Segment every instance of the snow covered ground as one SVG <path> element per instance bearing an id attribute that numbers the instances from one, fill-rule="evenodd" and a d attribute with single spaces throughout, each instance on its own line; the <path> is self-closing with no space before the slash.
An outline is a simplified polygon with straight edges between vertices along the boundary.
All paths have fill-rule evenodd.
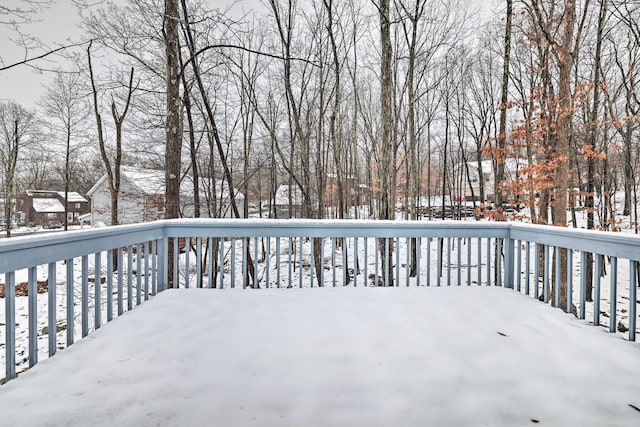
<path id="1" fill-rule="evenodd" d="M 283 425 L 467 425 L 514 426 L 521 425 L 640 426 L 640 345 L 628 342 L 566 314 L 509 290 L 494 287 L 362 288 L 239 290 L 169 290 L 108 324 L 54 357 L 46 360 L 0 388 L 0 412 L 3 426 L 116 425 L 120 426 Z"/>
<path id="2" fill-rule="evenodd" d="M 317 286 L 319 273 L 313 270 L 310 241 L 303 239 L 300 254 L 300 240 L 280 239 L 280 246 L 273 237 L 269 246 L 269 264 L 260 256 L 255 256 L 261 288 L 266 286 L 268 265 L 269 286 L 274 287 L 279 277 L 281 286 Z M 493 257 L 487 270 L 487 253 L 494 254 L 494 245 L 488 250 L 483 240 L 479 258 L 477 239 L 452 239 L 443 243 L 443 271 L 439 281 L 442 286 L 458 286 L 458 270 L 462 285 L 466 285 L 467 274 L 469 270 L 472 286 L 477 286 L 479 268 L 481 284 L 485 287 L 489 280 L 493 281 L 492 270 L 496 263 Z M 359 238 L 357 249 L 353 239 L 346 239 L 344 249 L 336 246 L 334 239 L 325 239 L 323 279 L 325 287 L 342 286 L 344 258 L 346 254 L 348 269 L 353 272 L 357 253 L 359 273 L 351 282 L 351 287 L 357 280 L 357 286 L 375 283 L 377 244 L 376 239 L 371 238 L 366 241 Z M 17 297 L 16 302 L 16 357 L 18 374 L 28 368 L 28 297 Z M 618 266 L 616 304 L 616 323 L 620 336 L 626 337 L 625 329 L 629 324 L 629 264 L 622 259 Z M 66 347 L 67 326 L 66 321 L 67 300 L 66 295 L 66 265 L 60 261 L 57 265 L 56 310 L 57 327 L 56 339 L 58 350 Z M 437 239 L 422 239 L 420 254 L 420 285 L 436 286 L 438 282 L 437 262 L 439 247 Z M 231 287 L 231 268 L 235 269 L 235 287 L 242 287 L 243 258 L 242 240 L 225 241 L 225 264 L 223 281 L 226 287 Z M 48 311 L 47 294 L 40 294 L 38 298 L 38 335 L 39 361 L 47 357 L 49 332 L 47 327 Z M 76 257 L 72 271 L 75 283 L 74 308 L 75 325 L 74 330 L 75 341 L 81 338 L 81 260 Z M 607 264 L 606 273 L 601 282 L 600 321 L 603 329 L 609 327 L 611 267 Z M 402 238 L 399 242 L 391 264 L 399 267 L 397 284 L 402 287 L 406 286 L 407 239 Z M 580 300 L 581 253 L 575 251 L 573 259 L 573 302 L 577 306 Z M 530 270 L 526 271 L 525 250 L 521 251 L 521 286 L 523 293 L 528 274 L 533 295 L 534 272 L 534 249 L 532 245 L 530 255 Z M 5 368 L 4 333 L 4 301 L 0 300 L 0 378 L 4 377 Z M 89 283 L 89 332 L 94 328 L 94 283 Z M 196 255 L 191 251 L 189 259 L 190 286 L 195 286 L 197 281 Z M 100 286 L 102 322 L 106 321 L 107 288 L 104 283 Z M 125 279 L 123 297 L 126 311 L 128 264 L 125 255 L 121 273 Z M 136 293 L 137 271 L 144 273 L 144 268 L 138 269 L 133 255 L 132 265 L 133 297 Z M 184 267 L 187 261 L 186 253 L 180 255 L 180 285 L 185 286 Z M 593 323 L 594 315 L 594 302 L 585 304 L 586 319 Z M 47 279 L 47 265 L 38 266 L 38 280 L 42 281 Z M 94 256 L 88 258 L 88 278 L 94 278 Z M 27 270 L 16 271 L 16 283 L 26 282 Z M 116 273 L 113 278 L 113 308 L 116 313 L 117 298 Z M 102 253 L 102 279 L 106 277 L 106 253 Z M 251 254 L 255 255 L 255 241 L 251 238 Z M 418 284 L 417 278 L 408 278 L 412 287 Z M 379 281 L 383 259 L 378 259 Z M 205 275 L 202 283 L 207 287 L 210 280 Z M 365 242 L 367 247 L 368 258 L 365 263 Z M 140 274 L 143 286 L 147 276 Z M 640 333 L 640 322 L 637 322 L 637 332 Z M 259 241 L 258 248 L 264 248 L 263 244 Z M 5 279 L 0 274 L 0 283 Z M 278 276 L 277 265 L 281 271 Z"/>

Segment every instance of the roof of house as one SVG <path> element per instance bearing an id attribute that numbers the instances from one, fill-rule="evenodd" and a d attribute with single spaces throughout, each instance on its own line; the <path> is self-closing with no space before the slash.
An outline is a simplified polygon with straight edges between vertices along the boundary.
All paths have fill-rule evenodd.
<path id="1" fill-rule="evenodd" d="M 504 163 L 505 167 L 505 172 L 509 173 L 514 172 L 519 169 L 523 167 L 523 160 L 516 158 L 507 158 Z M 481 162 L 482 170 L 484 174 L 493 173 L 493 160 L 485 160 Z M 477 170 L 477 161 L 468 161 L 468 167 Z"/>
<path id="2" fill-rule="evenodd" d="M 51 198 L 57 196 L 64 200 L 65 195 L 65 191 L 45 190 L 36 190 L 30 189 L 25 191 L 28 196 L 35 197 L 42 196 L 39 198 Z M 68 202 L 88 202 L 88 200 L 79 193 L 71 190 L 68 194 Z"/>
<path id="3" fill-rule="evenodd" d="M 165 190 L 165 172 L 161 170 L 146 169 L 126 166 L 122 166 L 120 170 L 121 178 L 126 180 L 143 194 L 147 195 L 164 194 Z M 90 190 L 89 189 L 88 195 L 92 195 L 104 184 L 107 179 L 107 175 L 106 172 Z"/>
<path id="4" fill-rule="evenodd" d="M 125 179 L 132 185 L 138 189 L 143 195 L 164 195 L 165 191 L 165 171 L 122 166 L 121 169 L 121 177 Z M 229 199 L 229 186 L 226 181 L 216 180 L 215 183 L 215 194 L 217 198 L 221 196 L 223 200 Z M 181 182 L 181 192 L 185 194 L 191 194 L 193 191 L 193 181 L 191 176 L 187 175 Z M 201 177 L 199 187 L 201 196 L 206 197 L 209 184 L 209 179 Z M 93 195 L 103 184 L 107 178 L 106 174 L 89 190 L 88 194 Z M 239 190 L 234 188 L 234 194 L 237 199 L 243 199 L 244 195 Z M 214 191 L 212 187 L 209 191 Z"/>
<path id="5" fill-rule="evenodd" d="M 45 213 L 58 213 L 65 212 L 65 208 L 59 200 L 54 198 L 33 198 L 33 207 L 36 212 Z"/>
<path id="6" fill-rule="evenodd" d="M 68 192 L 68 197 L 67 201 L 70 202 L 74 203 L 83 202 L 88 202 L 88 200 L 83 197 L 83 196 L 76 192 Z M 63 191 L 58 191 L 57 193 L 64 201 L 65 192 Z"/>

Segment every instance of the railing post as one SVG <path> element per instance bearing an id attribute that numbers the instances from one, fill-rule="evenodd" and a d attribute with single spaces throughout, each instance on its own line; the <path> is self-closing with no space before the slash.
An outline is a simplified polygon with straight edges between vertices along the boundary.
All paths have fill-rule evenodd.
<path id="1" fill-rule="evenodd" d="M 505 264 L 504 269 L 504 288 L 514 289 L 514 242 L 510 236 L 504 239 Z"/>

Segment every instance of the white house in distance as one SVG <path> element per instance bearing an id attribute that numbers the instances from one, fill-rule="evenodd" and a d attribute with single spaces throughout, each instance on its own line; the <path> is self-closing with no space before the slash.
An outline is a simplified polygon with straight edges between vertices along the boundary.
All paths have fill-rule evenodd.
<path id="1" fill-rule="evenodd" d="M 152 221 L 164 218 L 165 208 L 165 171 L 122 166 L 120 192 L 118 200 L 118 220 L 120 224 L 128 224 Z M 216 181 L 215 190 L 208 187 L 212 187 L 205 178 L 200 180 L 200 192 L 201 217 L 218 216 L 231 216 L 231 211 L 228 207 L 230 198 L 228 186 L 220 181 Z M 92 198 L 91 217 L 92 223 L 101 222 L 110 225 L 111 217 L 111 197 L 108 186 L 106 173 L 89 191 L 88 195 Z M 194 212 L 193 191 L 193 182 L 190 177 L 186 177 L 181 184 L 181 190 L 180 211 L 183 217 L 192 217 Z M 210 215 L 210 202 L 215 196 L 220 215 Z M 244 196 L 235 189 L 238 206 L 242 205 Z"/>
<path id="2" fill-rule="evenodd" d="M 478 171 L 478 163 L 474 161 L 468 161 L 468 171 L 469 179 L 467 179 L 466 171 L 464 171 L 464 164 L 460 165 L 457 175 L 460 177 L 460 187 L 459 191 L 453 192 L 462 196 L 463 200 L 470 201 L 475 197 L 477 201 L 480 201 L 480 178 L 483 182 L 485 195 L 486 200 L 493 201 L 495 197 L 494 190 L 494 186 L 495 180 L 492 160 L 486 160 L 481 162 L 481 172 Z M 518 170 L 524 166 L 520 165 L 521 160 L 514 158 L 505 159 L 505 179 L 515 179 Z"/>
<path id="3" fill-rule="evenodd" d="M 276 210 L 276 214 L 278 218 L 292 218 L 298 216 L 301 210 L 302 204 L 302 195 L 298 186 L 294 185 L 290 186 L 286 184 L 281 184 L 276 190 L 273 204 Z"/>

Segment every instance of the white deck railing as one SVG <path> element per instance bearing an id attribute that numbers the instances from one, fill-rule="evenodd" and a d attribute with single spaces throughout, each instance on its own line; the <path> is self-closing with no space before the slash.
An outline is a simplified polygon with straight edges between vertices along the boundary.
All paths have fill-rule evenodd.
<path id="1" fill-rule="evenodd" d="M 601 307 L 608 303 L 608 328 L 612 332 L 628 327 L 628 340 L 635 340 L 637 268 L 640 257 L 640 237 L 618 233 L 607 233 L 514 223 L 480 222 L 331 221 L 309 220 L 190 220 L 182 219 L 90 230 L 56 233 L 0 240 L 0 274 L 5 274 L 4 327 L 0 337 L 0 345 L 4 346 L 5 381 L 15 378 L 17 373 L 37 364 L 39 352 L 50 356 L 108 322 L 168 287 L 245 288 L 339 286 L 410 286 L 495 285 L 511 288 L 547 302 L 554 297 L 556 307 L 560 300 L 560 287 L 551 295 L 553 276 L 560 276 L 559 252 L 554 247 L 568 249 L 568 312 L 575 307 L 581 320 L 592 314 L 594 325 L 600 325 Z M 594 256 L 594 302 L 587 302 L 585 266 L 588 253 L 611 257 L 606 276 L 600 256 Z M 28 290 L 28 298 L 16 298 L 16 284 Z M 37 295 L 38 283 L 47 283 L 46 297 Z M 417 256 L 413 275 L 410 267 L 412 250 Z M 608 288 L 601 286 L 602 277 L 610 282 Z M 629 307 L 621 308 L 619 302 L 626 299 Z"/>

